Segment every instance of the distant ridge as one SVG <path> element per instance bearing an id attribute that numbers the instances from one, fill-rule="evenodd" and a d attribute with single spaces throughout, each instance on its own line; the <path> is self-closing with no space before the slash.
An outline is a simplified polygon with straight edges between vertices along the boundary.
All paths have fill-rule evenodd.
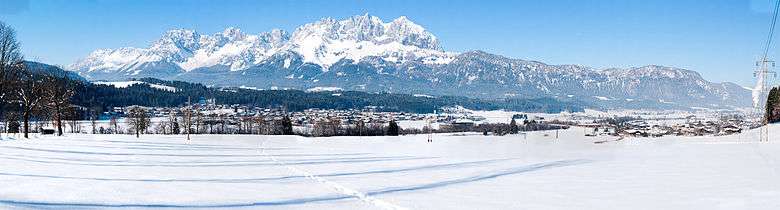
<path id="1" fill-rule="evenodd" d="M 388 22 L 367 14 L 340 20 L 328 18 L 301 26 L 292 33 L 277 29 L 258 34 L 246 34 L 235 28 L 229 28 L 220 33 L 205 35 L 192 30 L 176 29 L 167 32 L 147 48 L 99 49 L 68 67 L 91 80 L 123 81 L 132 78 L 152 77 L 161 79 L 189 81 L 218 86 L 249 87 L 260 89 L 287 88 L 304 90 L 321 87 L 331 87 L 349 90 L 434 95 L 453 95 L 483 98 L 534 98 L 545 97 L 585 101 L 603 108 L 676 109 L 736 109 L 750 106 L 750 91 L 732 83 L 715 83 L 705 80 L 696 72 L 684 69 L 653 65 L 622 69 L 598 69 L 577 65 L 551 65 L 540 62 L 509 58 L 480 51 L 457 53 L 444 51 L 436 36 L 406 17 L 400 17 Z"/>

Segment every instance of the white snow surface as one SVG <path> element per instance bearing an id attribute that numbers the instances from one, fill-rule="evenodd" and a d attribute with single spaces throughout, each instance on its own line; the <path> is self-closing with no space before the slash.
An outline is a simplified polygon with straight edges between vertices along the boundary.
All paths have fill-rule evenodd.
<path id="1" fill-rule="evenodd" d="M 340 91 L 343 89 L 339 87 L 313 87 L 315 88 L 311 88 L 307 89 L 307 92 L 327 92 Z"/>
<path id="2" fill-rule="evenodd" d="M 111 82 L 103 81 L 97 81 L 92 83 L 98 85 L 103 85 L 112 86 L 116 88 L 127 88 L 134 85 L 141 84 L 147 84 L 152 88 L 153 88 L 165 91 L 174 92 L 178 91 L 178 89 L 174 87 L 163 85 L 158 84 L 148 83 L 141 81 L 115 81 Z"/>
<path id="3" fill-rule="evenodd" d="M 171 92 L 175 92 L 179 90 L 174 87 L 166 86 L 165 85 L 153 84 L 149 84 L 150 87 L 157 89 Z"/>
<path id="4" fill-rule="evenodd" d="M 246 86 L 242 85 L 242 86 L 237 87 L 241 89 L 254 90 L 263 90 L 258 88 L 257 87 L 251 86 Z"/>
<path id="5" fill-rule="evenodd" d="M 145 83 L 141 81 L 116 81 L 112 82 L 102 81 L 97 81 L 92 83 L 98 85 L 103 85 L 112 86 L 116 88 L 126 88 L 133 85 Z"/>
<path id="6" fill-rule="evenodd" d="M 44 208 L 85 209 L 127 208 L 138 209 L 175 208 L 358 209 L 779 209 L 780 176 L 780 141 L 756 142 L 758 132 L 750 131 L 739 135 L 716 137 L 629 138 L 619 141 L 614 137 L 584 137 L 582 128 L 560 131 L 560 139 L 555 139 L 554 131 L 531 132 L 526 135 L 484 136 L 468 133 L 435 135 L 433 143 L 426 143 L 426 135 L 394 137 L 345 137 L 311 138 L 290 136 L 196 135 L 188 142 L 180 135 L 143 135 L 140 139 L 127 135 L 99 135 L 71 134 L 64 137 L 35 136 L 30 140 L 3 140 L 0 145 L 0 209 L 35 209 Z M 773 125 L 769 133 L 779 133 L 780 125 Z M 604 139 L 607 143 L 593 144 Z"/>
<path id="7" fill-rule="evenodd" d="M 423 94 L 413 94 L 414 97 L 418 97 L 431 98 L 435 98 L 434 96 Z"/>

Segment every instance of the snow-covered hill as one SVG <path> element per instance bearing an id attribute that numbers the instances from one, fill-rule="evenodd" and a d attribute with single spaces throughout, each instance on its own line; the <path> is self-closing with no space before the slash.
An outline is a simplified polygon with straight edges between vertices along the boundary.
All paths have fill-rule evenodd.
<path id="1" fill-rule="evenodd" d="M 257 34 L 246 34 L 235 28 L 229 28 L 222 32 L 206 36 L 193 30 L 179 29 L 169 31 L 147 48 L 100 49 L 69 67 L 92 80 L 122 80 L 145 77 L 196 82 L 212 85 L 257 87 L 262 89 L 279 88 L 292 88 L 304 90 L 317 87 L 334 87 L 346 90 L 383 91 L 432 95 L 456 95 L 484 98 L 545 97 L 592 102 L 595 106 L 614 108 L 730 108 L 750 106 L 750 91 L 732 83 L 714 83 L 704 80 L 697 72 L 676 68 L 651 65 L 637 68 L 600 70 L 578 65 L 550 65 L 540 62 L 509 58 L 480 51 L 460 53 L 445 52 L 434 35 L 404 16 L 386 23 L 377 17 L 365 14 L 341 20 L 327 18 L 298 27 L 291 35 L 281 29 Z"/>
<path id="2" fill-rule="evenodd" d="M 780 141 L 757 142 L 758 130 L 748 130 L 741 134 L 722 136 L 639 138 L 620 139 L 613 136 L 585 137 L 586 128 L 575 127 L 565 130 L 528 132 L 521 135 L 489 136 L 474 133 L 432 134 L 433 142 L 427 142 L 428 135 L 305 138 L 276 135 L 193 135 L 191 141 L 182 135 L 134 135 L 68 134 L 63 137 L 33 134 L 33 140 L 0 140 L 0 209 L 235 209 L 392 209 L 378 203 L 413 209 L 471 210 L 476 209 L 545 209 L 568 210 L 641 209 L 685 210 L 694 209 L 732 209 L 771 210 L 780 209 L 780 179 L 775 178 L 780 162 Z M 107 119 L 95 122 L 101 128 L 112 127 Z M 780 125 L 771 125 L 771 135 L 780 134 Z M 91 129 L 89 122 L 79 123 L 86 132 Z M 119 127 L 128 128 L 125 119 L 119 119 Z M 2 134 L 5 139 L 17 138 L 12 134 Z"/>

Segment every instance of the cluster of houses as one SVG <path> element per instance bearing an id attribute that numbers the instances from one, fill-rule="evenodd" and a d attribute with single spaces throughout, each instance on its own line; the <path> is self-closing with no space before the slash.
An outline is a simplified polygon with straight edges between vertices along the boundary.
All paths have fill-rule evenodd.
<path id="1" fill-rule="evenodd" d="M 343 110 L 325 109 L 309 109 L 299 112 L 291 112 L 289 114 L 294 124 L 301 125 L 312 125 L 318 122 L 337 120 L 346 124 L 354 124 L 361 120 L 364 123 L 380 123 L 382 124 L 390 122 L 392 120 L 398 121 L 405 120 L 425 120 L 427 115 L 401 112 L 377 112 L 370 108 L 360 110 L 352 109 Z"/>
<path id="2" fill-rule="evenodd" d="M 462 126 L 473 126 L 479 124 L 485 120 L 485 117 L 460 112 L 454 109 L 445 109 L 441 112 L 432 114 L 424 114 L 400 112 L 389 112 L 377 111 L 378 107 L 367 106 L 362 109 L 347 109 L 343 110 L 329 109 L 308 109 L 301 111 L 290 112 L 280 108 L 273 108 L 255 107 L 235 104 L 233 105 L 219 104 L 213 99 L 208 99 L 200 98 L 197 102 L 193 103 L 191 107 L 198 113 L 208 118 L 221 118 L 234 119 L 244 117 L 261 117 L 267 120 L 279 119 L 283 117 L 289 117 L 295 126 L 303 126 L 316 124 L 318 122 L 323 122 L 338 121 L 344 124 L 353 124 L 359 121 L 366 123 L 387 123 L 392 120 L 399 121 L 429 121 L 443 125 Z M 172 116 L 181 116 L 183 111 L 179 108 L 163 107 L 147 107 L 149 115 L 153 118 L 164 118 Z M 125 117 L 128 112 L 129 107 L 114 107 L 111 111 L 105 112 L 101 117 L 103 121 L 113 117 L 118 118 Z M 514 116 L 522 123 L 524 119 L 528 119 L 527 115 Z"/>
<path id="3" fill-rule="evenodd" d="M 192 117 L 199 131 L 207 133 L 236 133 L 247 132 L 253 128 L 247 126 L 256 126 L 260 124 L 276 124 L 284 119 L 289 119 L 296 133 L 309 133 L 316 132 L 317 126 L 340 127 L 347 129 L 362 126 L 368 128 L 377 128 L 389 125 L 390 121 L 402 122 L 402 129 L 418 129 L 410 132 L 426 132 L 427 128 L 433 129 L 439 132 L 456 131 L 471 131 L 488 122 L 485 117 L 465 112 L 446 110 L 426 114 L 416 113 L 379 111 L 378 107 L 365 107 L 361 109 L 308 109 L 300 111 L 288 111 L 281 108 L 269 108 L 238 105 L 217 104 L 214 100 L 201 100 L 189 107 L 194 110 Z M 175 118 L 184 116 L 183 108 L 159 107 L 146 107 L 147 111 L 153 122 L 174 122 Z M 111 111 L 103 114 L 102 120 L 107 120 L 113 118 L 124 118 L 129 111 L 129 107 L 116 107 Z M 522 125 L 531 120 L 539 121 L 544 119 L 523 114 L 512 116 L 517 121 L 517 125 Z"/>
<path id="4" fill-rule="evenodd" d="M 280 108 L 272 108 L 254 107 L 242 105 L 230 105 L 218 104 L 213 100 L 201 100 L 192 106 L 198 114 L 202 116 L 205 124 L 221 124 L 238 125 L 247 118 L 258 119 L 264 122 L 272 122 L 279 121 L 283 118 L 288 117 L 294 126 L 300 129 L 311 130 L 319 123 L 326 123 L 330 125 L 353 126 L 358 124 L 368 126 L 375 125 L 379 126 L 386 125 L 391 121 L 420 121 L 438 124 L 438 128 L 442 130 L 470 130 L 485 123 L 485 117 L 471 114 L 458 109 L 444 109 L 443 112 L 431 114 L 423 114 L 400 112 L 389 112 L 377 111 L 377 107 L 365 107 L 361 109 L 348 109 L 344 110 L 328 109 L 308 109 L 301 111 L 290 112 Z M 640 119 L 633 119 L 622 121 L 605 121 L 590 123 L 581 123 L 577 125 L 586 128 L 585 136 L 620 136 L 657 137 L 669 135 L 682 136 L 727 135 L 741 132 L 753 125 L 749 122 L 739 118 L 733 118 L 714 120 L 708 120 L 690 116 L 679 122 L 669 124 Z M 154 118 L 164 118 L 174 116 L 182 116 L 182 110 L 178 108 L 158 107 L 149 107 L 148 112 Z M 522 114 L 518 114 L 512 117 L 519 126 L 529 121 L 542 122 L 544 118 Z M 125 117 L 128 107 L 116 107 L 110 112 L 106 112 L 105 116 Z"/>
<path id="5" fill-rule="evenodd" d="M 212 101 L 208 101 L 195 104 L 192 107 L 197 115 L 201 115 L 207 121 L 211 120 L 220 121 L 237 121 L 243 118 L 258 118 L 268 121 L 280 120 L 285 117 L 289 117 L 294 126 L 310 127 L 317 123 L 326 122 L 337 122 L 344 125 L 356 124 L 358 121 L 367 124 L 386 124 L 392 120 L 399 121 L 407 120 L 411 121 L 431 119 L 431 115 L 401 112 L 386 112 L 376 111 L 376 107 L 366 107 L 363 109 L 348 109 L 344 110 L 328 109 L 308 109 L 301 111 L 290 112 L 280 108 L 272 108 L 254 107 L 242 105 L 227 105 L 217 104 Z M 148 113 L 152 118 L 166 118 L 172 116 L 182 116 L 183 112 L 181 108 L 160 107 L 147 107 Z M 102 118 L 107 119 L 113 117 L 120 118 L 125 117 L 128 112 L 129 107 L 114 107 L 112 111 L 104 113 Z"/>
<path id="6" fill-rule="evenodd" d="M 671 126 L 671 135 L 692 136 L 715 135 L 728 135 L 737 133 L 741 133 L 744 129 L 748 129 L 754 126 L 754 122 L 747 121 L 740 119 L 730 119 L 714 121 L 712 120 L 703 120 L 691 118 L 685 123 Z"/>
<path id="7" fill-rule="evenodd" d="M 668 135 L 681 136 L 695 136 L 718 135 L 729 135 L 737 133 L 741 133 L 744 129 L 750 128 L 754 123 L 738 118 L 714 120 L 706 120 L 690 116 L 686 118 L 685 122 L 677 123 L 671 125 L 659 124 L 653 124 L 643 120 L 633 120 L 619 123 L 619 125 L 603 123 L 590 123 L 580 124 L 579 126 L 589 128 L 584 136 L 602 136 L 606 135 L 619 136 L 648 137 L 659 137 Z"/>

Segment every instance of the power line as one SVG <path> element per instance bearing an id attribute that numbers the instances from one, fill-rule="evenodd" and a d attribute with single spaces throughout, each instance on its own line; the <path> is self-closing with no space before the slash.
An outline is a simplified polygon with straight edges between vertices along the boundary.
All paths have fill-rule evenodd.
<path id="1" fill-rule="evenodd" d="M 757 64 L 759 69 L 755 73 L 758 79 L 757 89 L 753 90 L 758 92 L 757 96 L 754 94 L 755 111 L 759 124 L 764 123 L 763 119 L 765 112 L 764 101 L 761 100 L 768 95 L 769 75 L 775 75 L 775 73 L 769 69 L 770 65 L 774 66 L 774 61 L 768 61 L 768 55 L 769 49 L 771 45 L 777 21 L 778 15 L 780 11 L 780 0 L 777 0 L 774 5 L 773 16 L 766 42 L 762 58 Z M 759 130 L 759 141 L 768 141 L 769 132 L 767 126 L 762 126 Z"/>
<path id="2" fill-rule="evenodd" d="M 780 12 L 780 0 L 777 0 L 775 4 L 773 12 L 773 16 L 771 24 L 770 23 L 770 28 L 765 47 L 762 59 L 765 60 L 767 59 L 769 48 L 771 44 L 773 37 L 774 32 L 778 16 L 778 12 Z"/>

